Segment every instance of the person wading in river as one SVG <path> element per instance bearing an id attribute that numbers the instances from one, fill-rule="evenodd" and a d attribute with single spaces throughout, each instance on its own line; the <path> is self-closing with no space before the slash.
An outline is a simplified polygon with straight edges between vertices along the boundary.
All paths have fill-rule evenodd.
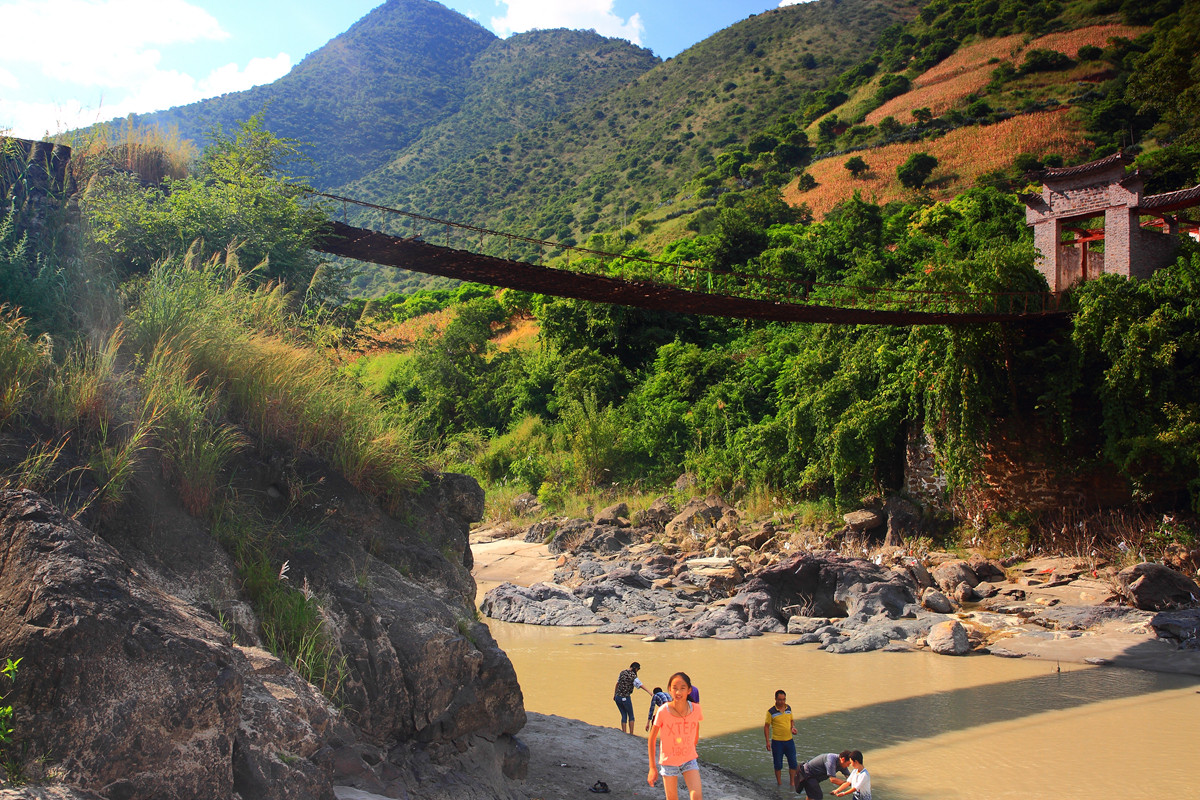
<path id="1" fill-rule="evenodd" d="M 647 778 L 649 786 L 654 786 L 661 771 L 663 779 L 666 800 L 678 800 L 678 783 L 681 776 L 687 786 L 690 800 L 702 800 L 702 790 L 698 762 L 697 746 L 699 737 L 699 725 L 703 717 L 699 704 L 691 702 L 688 697 L 691 687 L 690 677 L 686 673 L 678 672 L 670 677 L 667 688 L 672 700 L 658 708 L 648 741 L 649 770 Z M 656 759 L 656 745 L 661 737 L 661 755 Z"/>
<path id="2" fill-rule="evenodd" d="M 778 785 L 782 785 L 781 778 L 782 763 L 785 755 L 788 761 L 790 777 L 789 784 L 794 786 L 796 781 L 797 763 L 795 744 L 792 737 L 797 733 L 793 720 L 792 710 L 786 701 L 786 694 L 784 690 L 777 690 L 775 694 L 775 704 L 767 710 L 764 727 L 767 749 L 772 752 L 774 770 Z"/>
<path id="3" fill-rule="evenodd" d="M 845 784 L 845 780 L 837 776 L 838 771 L 849 776 L 851 751 L 843 751 L 839 754 L 829 753 L 818 756 L 803 764 L 797 770 L 795 789 L 797 793 L 804 792 L 810 800 L 822 800 L 823 793 L 820 782 L 827 779 L 836 787 Z"/>
<path id="4" fill-rule="evenodd" d="M 638 678 L 637 674 L 640 670 L 640 664 L 636 661 L 631 663 L 630 668 L 620 671 L 614 690 L 614 701 L 621 712 L 621 730 L 633 735 L 635 718 L 632 701 L 632 693 L 635 688 L 639 688 L 651 695 L 650 690 L 646 688 Z"/>

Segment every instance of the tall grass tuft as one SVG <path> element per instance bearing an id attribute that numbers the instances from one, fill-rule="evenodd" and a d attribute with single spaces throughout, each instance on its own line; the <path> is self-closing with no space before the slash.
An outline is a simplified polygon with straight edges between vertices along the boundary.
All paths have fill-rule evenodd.
<path id="1" fill-rule="evenodd" d="M 249 432 L 267 444 L 278 444 L 323 456 L 356 487 L 394 506 L 403 491 L 416 483 L 420 467 L 413 439 L 319 352 L 287 339 L 287 297 L 277 285 L 251 287 L 232 254 L 202 262 L 194 248 L 180 261 L 156 265 L 141 288 L 137 310 L 130 316 L 130 340 L 146 359 L 159 347 L 186 355 L 188 374 L 222 390 L 230 415 Z"/>
<path id="2" fill-rule="evenodd" d="M 131 173 L 144 183 L 157 184 L 168 178 L 185 178 L 199 153 L 193 141 L 182 139 L 177 128 L 137 125 L 128 119 L 121 122 L 97 125 L 72 137 L 69 143 L 72 147 L 72 169 L 77 180 L 84 181 L 94 174 L 116 171 Z"/>
<path id="3" fill-rule="evenodd" d="M 27 319 L 21 316 L 18 310 L 6 305 L 0 305 L 0 428 L 15 415 L 19 413 L 31 398 L 31 391 L 36 386 L 39 375 L 50 359 L 50 343 L 48 337 L 32 342 L 26 332 Z"/>
<path id="4" fill-rule="evenodd" d="M 98 349 L 83 343 L 78 344 L 70 350 L 62 364 L 56 367 L 47 378 L 43 408 L 43 413 L 61 434 L 79 429 L 83 432 L 96 432 L 100 426 L 112 422 L 112 403 L 118 392 L 116 362 L 123 339 L 119 326 Z"/>
<path id="5" fill-rule="evenodd" d="M 308 586 L 306 578 L 298 589 L 288 576 L 288 561 L 278 566 L 273 557 L 278 529 L 265 524 L 249 511 L 231 504 L 222 504 L 215 514 L 214 533 L 232 555 L 239 572 L 244 590 L 259 619 L 264 643 L 270 651 L 293 666 L 299 674 L 329 697 L 336 700 L 347 675 L 346 660 L 331 637 L 317 596 Z"/>
<path id="6" fill-rule="evenodd" d="M 100 421 L 88 465 L 96 480 L 98 487 L 75 514 L 76 518 L 92 508 L 102 513 L 115 509 L 127 497 L 143 452 L 152 447 L 153 434 L 161 416 L 161 409 L 147 402 L 142 404 L 136 417 L 129 422 L 113 425 L 105 418 Z"/>

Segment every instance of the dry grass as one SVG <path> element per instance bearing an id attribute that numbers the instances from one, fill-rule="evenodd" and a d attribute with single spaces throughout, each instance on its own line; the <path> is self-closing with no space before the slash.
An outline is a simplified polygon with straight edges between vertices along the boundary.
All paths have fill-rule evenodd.
<path id="1" fill-rule="evenodd" d="M 94 174 L 117 170 L 133 173 L 146 183 L 160 183 L 167 177 L 179 179 L 187 175 L 198 154 L 198 149 L 192 141 L 181 139 L 177 128 L 165 129 L 155 126 L 136 126 L 128 121 L 99 125 L 71 140 L 72 152 L 71 167 L 77 180 L 84 182 Z"/>
<path id="2" fill-rule="evenodd" d="M 375 338 L 380 350 L 393 350 L 410 346 L 423 336 L 431 332 L 441 333 L 455 317 L 457 312 L 452 306 L 442 310 L 425 314 L 385 328 Z"/>
<path id="3" fill-rule="evenodd" d="M 997 65 L 992 59 L 1008 60 L 1019 66 L 1024 53 L 1030 49 L 1051 49 L 1075 58 L 1080 47 L 1087 45 L 1103 47 L 1114 37 L 1135 38 L 1147 29 L 1125 25 L 1109 24 L 1082 28 L 1067 32 L 1049 34 L 1026 43 L 1021 35 L 1016 35 L 984 40 L 961 48 L 949 57 L 915 79 L 911 91 L 889 101 L 866 116 L 866 123 L 875 124 L 889 115 L 904 123 L 910 122 L 913 109 L 928 107 L 935 117 L 960 104 L 967 95 L 981 92 L 991 79 L 991 74 Z M 1053 78 L 1055 82 L 1062 80 L 1060 75 Z"/>
<path id="4" fill-rule="evenodd" d="M 1018 116 L 992 126 L 959 128 L 936 140 L 891 145 L 860 153 L 871 169 L 862 179 L 852 179 L 844 166 L 845 156 L 830 158 L 813 164 L 808 170 L 819 184 L 807 192 L 798 191 L 795 181 L 784 188 L 784 199 L 791 204 L 807 203 L 818 219 L 858 190 L 868 200 L 881 204 L 911 196 L 896 178 L 896 170 L 911 154 L 928 151 L 938 159 L 939 165 L 931 177 L 932 193 L 936 199 L 948 199 L 972 185 L 977 177 L 988 171 L 1007 168 L 1016 154 L 1024 152 L 1039 154 L 1059 153 L 1069 160 L 1085 152 L 1082 126 L 1067 109 Z"/>
<path id="5" fill-rule="evenodd" d="M 518 318 L 508 328 L 493 340 L 494 344 L 501 350 L 509 351 L 530 350 L 536 346 L 540 328 L 536 320 L 529 318 Z"/>

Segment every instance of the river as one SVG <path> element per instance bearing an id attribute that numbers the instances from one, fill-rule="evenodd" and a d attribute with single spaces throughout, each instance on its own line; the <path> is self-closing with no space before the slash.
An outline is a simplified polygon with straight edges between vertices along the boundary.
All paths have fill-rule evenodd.
<path id="1" fill-rule="evenodd" d="M 619 715 L 611 697 L 617 673 L 635 660 L 642 664 L 641 678 L 651 687 L 664 684 L 671 673 L 685 670 L 700 690 L 704 716 L 700 757 L 773 787 L 775 782 L 761 727 L 775 689 L 785 689 L 797 720 L 797 749 L 802 758 L 843 749 L 862 749 L 878 800 L 988 800 L 1113 797 L 1130 800 L 1165 797 L 1200 798 L 1194 763 L 1200 748 L 1200 681 L 1197 677 L 989 656 L 943 657 L 924 652 L 829 655 L 810 646 L 783 646 L 788 636 L 772 635 L 737 641 L 700 640 L 647 643 L 633 636 L 596 635 L 581 630 L 487 622 L 515 666 L 528 710 L 580 719 L 592 724 L 618 727 Z M 635 701 L 640 735 L 645 724 L 649 697 L 638 691 Z"/>

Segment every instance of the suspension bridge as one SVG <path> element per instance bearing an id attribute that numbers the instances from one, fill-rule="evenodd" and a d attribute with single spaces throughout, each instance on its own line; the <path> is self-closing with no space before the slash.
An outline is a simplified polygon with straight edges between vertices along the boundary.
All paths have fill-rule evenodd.
<path id="1" fill-rule="evenodd" d="M 668 312 L 775 321 L 910 326 L 929 324 L 958 326 L 998 322 L 1025 324 L 1065 319 L 1068 312 L 1059 308 L 1059 295 L 1046 292 L 979 293 L 857 286 L 797 280 L 777 275 L 747 271 L 717 271 L 694 265 L 672 263 L 552 242 L 439 219 L 332 194 L 312 192 L 316 195 L 342 204 L 343 216 L 313 247 L 320 252 L 416 272 L 547 295 Z M 346 221 L 350 205 L 374 211 L 384 228 L 389 217 L 403 218 L 408 236 L 349 225 Z M 566 267 L 553 267 L 488 254 L 508 250 L 535 251 L 542 259 L 557 258 Z M 614 277 L 613 272 L 653 276 L 649 278 Z"/>

